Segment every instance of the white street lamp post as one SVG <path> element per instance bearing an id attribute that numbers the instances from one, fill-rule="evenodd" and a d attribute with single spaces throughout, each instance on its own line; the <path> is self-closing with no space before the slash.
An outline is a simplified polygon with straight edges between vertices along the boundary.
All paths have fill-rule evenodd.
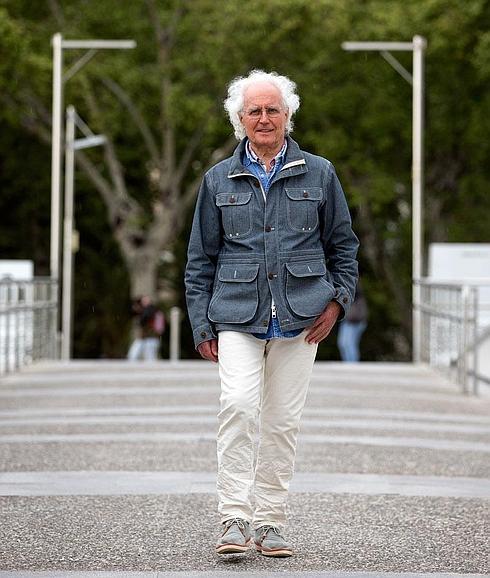
<path id="1" fill-rule="evenodd" d="M 62 121 L 63 93 L 62 88 L 63 82 L 62 75 L 63 63 L 62 38 L 61 34 L 55 34 L 52 39 L 53 53 L 53 84 L 52 107 L 52 151 L 51 174 L 51 220 L 50 243 L 50 273 L 52 278 L 59 279 L 59 229 L 60 217 L 61 165 Z"/>
<path id="2" fill-rule="evenodd" d="M 419 363 L 421 359 L 421 313 L 418 307 L 420 303 L 420 287 L 418 283 L 423 273 L 423 195 L 424 165 L 423 161 L 424 153 L 423 141 L 424 127 L 424 53 L 427 46 L 426 39 L 420 36 L 414 36 L 411 42 L 342 42 L 342 48 L 347 51 L 377 51 L 413 86 L 412 109 L 412 286 L 413 360 Z M 411 51 L 413 55 L 413 67 L 411 75 L 391 53 L 394 51 Z"/>
<path id="3" fill-rule="evenodd" d="M 73 262 L 73 227 L 75 151 L 81 149 L 105 144 L 107 138 L 103 135 L 94 135 L 77 114 L 73 106 L 67 107 L 66 124 L 65 165 L 65 195 L 64 200 L 63 273 L 62 296 L 62 329 L 61 358 L 68 361 L 71 357 L 72 341 L 72 293 L 73 284 L 72 280 Z M 77 125 L 86 137 L 79 139 L 74 138 Z"/>
<path id="4" fill-rule="evenodd" d="M 100 49 L 131 49 L 136 46 L 136 42 L 132 40 L 64 40 L 61 34 L 57 33 L 52 37 L 53 57 L 53 85 L 52 108 L 52 144 L 51 179 L 51 220 L 50 243 L 50 274 L 53 279 L 59 280 L 60 250 L 60 216 L 62 189 L 61 185 L 62 175 L 63 121 L 63 91 L 64 83 L 80 70 Z M 63 74 L 63 49 L 87 49 L 88 51 L 80 58 Z"/>

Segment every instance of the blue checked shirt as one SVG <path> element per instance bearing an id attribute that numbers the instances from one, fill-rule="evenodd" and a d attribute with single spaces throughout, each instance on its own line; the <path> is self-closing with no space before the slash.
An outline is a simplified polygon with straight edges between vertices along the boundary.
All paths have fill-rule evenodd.
<path id="1" fill-rule="evenodd" d="M 249 169 L 259 180 L 262 186 L 264 193 L 267 194 L 271 183 L 274 177 L 281 169 L 284 163 L 285 154 L 287 149 L 287 141 L 285 140 L 283 147 L 272 161 L 270 170 L 268 173 L 265 165 L 261 163 L 259 158 L 252 149 L 248 140 L 245 146 L 245 153 L 243 161 L 243 165 Z M 276 316 L 274 302 L 272 305 L 271 316 L 267 333 L 261 334 L 252 333 L 256 338 L 268 340 L 275 338 L 291 338 L 300 334 L 304 330 L 300 329 L 289 331 L 282 331 Z"/>

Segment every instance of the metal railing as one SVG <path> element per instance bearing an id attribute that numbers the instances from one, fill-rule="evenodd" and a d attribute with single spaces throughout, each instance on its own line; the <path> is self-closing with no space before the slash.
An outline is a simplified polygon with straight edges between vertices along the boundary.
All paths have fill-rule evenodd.
<path id="1" fill-rule="evenodd" d="M 417 281 L 420 287 L 420 303 L 415 305 L 421 313 L 421 361 L 444 372 L 449 378 L 460 385 L 464 393 L 477 394 L 479 382 L 489 383 L 489 379 L 479 373 L 479 347 L 483 340 L 490 337 L 488 327 L 485 328 L 481 321 L 489 304 L 480 302 L 480 290 L 484 287 L 490 289 L 490 279 L 436 282 L 427 279 Z"/>
<path id="2" fill-rule="evenodd" d="M 56 331 L 58 310 L 57 305 L 57 282 L 49 278 L 38 278 L 28 281 L 19 281 L 8 279 L 0 279 L 0 376 L 13 371 L 36 360 L 45 359 L 55 359 L 57 355 L 57 338 Z"/>

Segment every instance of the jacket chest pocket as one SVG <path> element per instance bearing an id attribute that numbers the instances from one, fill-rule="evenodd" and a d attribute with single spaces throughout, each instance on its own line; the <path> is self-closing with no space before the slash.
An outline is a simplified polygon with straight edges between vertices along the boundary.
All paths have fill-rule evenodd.
<path id="1" fill-rule="evenodd" d="M 239 238 L 248 235 L 251 231 L 251 202 L 252 192 L 245 192 L 241 193 L 218 193 L 216 196 L 216 205 L 220 208 L 222 217 L 222 222 L 225 234 L 227 238 Z"/>
<path id="2" fill-rule="evenodd" d="M 303 188 L 286 188 L 285 191 L 287 196 L 286 201 L 287 222 L 289 227 L 294 231 L 307 233 L 316 229 L 319 223 L 318 214 L 318 207 L 319 203 L 322 199 L 322 189 L 319 187 L 305 187 Z"/>

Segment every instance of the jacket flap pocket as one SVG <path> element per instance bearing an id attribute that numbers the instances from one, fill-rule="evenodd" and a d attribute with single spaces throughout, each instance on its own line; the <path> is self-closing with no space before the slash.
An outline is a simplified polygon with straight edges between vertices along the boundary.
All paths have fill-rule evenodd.
<path id="1" fill-rule="evenodd" d="M 216 206 L 225 206 L 230 205 L 230 206 L 247 204 L 250 200 L 253 192 L 246 192 L 242 193 L 218 193 L 216 196 Z"/>
<path id="2" fill-rule="evenodd" d="M 223 264 L 220 268 L 218 274 L 219 281 L 230 282 L 253 282 L 257 276 L 259 269 L 259 264 Z"/>
<path id="3" fill-rule="evenodd" d="M 322 276 L 326 274 L 326 264 L 322 261 L 312 261 L 308 262 L 298 262 L 286 263 L 286 268 L 294 277 L 299 277 Z"/>
<path id="4" fill-rule="evenodd" d="M 310 200 L 317 201 L 322 199 L 322 188 L 318 187 L 307 187 L 302 188 L 285 188 L 285 191 L 288 197 L 292 200 Z"/>

